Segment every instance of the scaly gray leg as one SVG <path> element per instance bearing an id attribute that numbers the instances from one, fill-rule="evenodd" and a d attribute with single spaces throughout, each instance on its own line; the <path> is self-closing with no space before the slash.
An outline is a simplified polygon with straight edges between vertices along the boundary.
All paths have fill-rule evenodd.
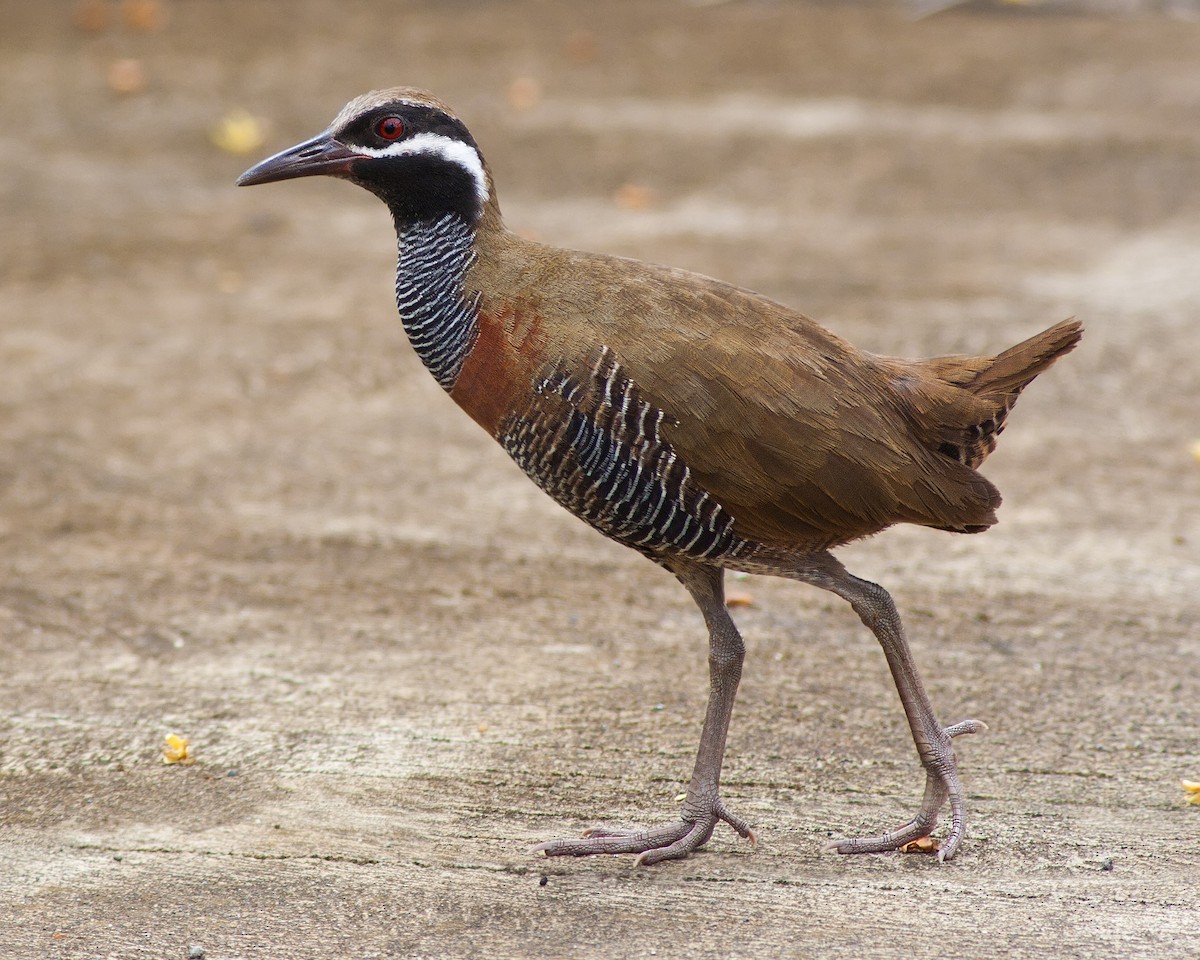
<path id="1" fill-rule="evenodd" d="M 841 854 L 890 851 L 929 835 L 935 827 L 942 807 L 949 801 L 952 821 L 949 833 L 940 846 L 939 860 L 948 860 L 957 852 L 965 833 L 964 791 L 959 777 L 952 739 L 960 735 L 980 732 L 988 728 L 979 720 L 965 720 L 944 728 L 939 723 L 919 675 L 905 636 L 899 615 L 890 595 L 879 585 L 854 577 L 830 554 L 819 554 L 809 559 L 805 567 L 793 570 L 786 575 L 830 591 L 847 600 L 863 622 L 875 635 L 882 647 L 909 722 L 916 748 L 927 775 L 924 797 L 917 813 L 909 823 L 879 836 L 838 840 L 829 846 Z"/>
<path id="2" fill-rule="evenodd" d="M 723 570 L 691 562 L 673 560 L 668 567 L 690 592 L 702 612 L 709 631 L 710 693 L 696 762 L 679 822 L 642 831 L 588 830 L 582 839 L 554 840 L 534 847 L 548 856 L 583 856 L 595 854 L 637 853 L 639 866 L 671 859 L 681 859 L 707 843 L 718 821 L 725 821 L 753 844 L 757 839 L 747 823 L 727 810 L 719 795 L 720 774 L 729 724 L 741 673 L 744 651 L 743 641 L 724 605 Z"/>

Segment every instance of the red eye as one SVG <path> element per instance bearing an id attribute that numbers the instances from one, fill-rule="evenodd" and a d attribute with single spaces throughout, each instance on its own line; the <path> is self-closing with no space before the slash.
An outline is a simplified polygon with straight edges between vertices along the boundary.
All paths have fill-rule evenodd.
<path id="1" fill-rule="evenodd" d="M 398 117 L 390 116 L 380 120 L 376 125 L 375 132 L 380 138 L 391 141 L 397 140 L 404 134 L 404 126 L 402 120 Z"/>

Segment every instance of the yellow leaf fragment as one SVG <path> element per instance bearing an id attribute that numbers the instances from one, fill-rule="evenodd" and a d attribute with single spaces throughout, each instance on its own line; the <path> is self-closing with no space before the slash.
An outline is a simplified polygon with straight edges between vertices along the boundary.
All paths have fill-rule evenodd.
<path id="1" fill-rule="evenodd" d="M 196 761 L 189 753 L 189 739 L 173 734 L 169 734 L 165 738 L 162 750 L 162 759 L 165 764 L 174 764 L 191 765 Z"/>
<path id="2" fill-rule="evenodd" d="M 753 606 L 754 602 L 752 595 L 748 593 L 738 593 L 736 592 L 727 594 L 725 603 L 728 608 L 740 608 Z"/>
<path id="3" fill-rule="evenodd" d="M 1188 795 L 1187 799 L 1189 803 L 1200 805 L 1200 782 L 1185 780 L 1181 780 L 1180 783 L 1182 787 Z"/>
<path id="4" fill-rule="evenodd" d="M 262 146 L 266 138 L 264 124 L 257 118 L 245 110 L 235 109 L 226 114 L 210 131 L 210 137 L 213 143 L 223 151 L 234 154 L 246 154 L 256 150 Z"/>

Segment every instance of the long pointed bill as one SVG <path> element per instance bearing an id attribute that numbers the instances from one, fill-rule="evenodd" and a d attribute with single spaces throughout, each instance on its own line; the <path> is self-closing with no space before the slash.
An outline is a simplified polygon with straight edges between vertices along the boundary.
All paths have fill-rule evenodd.
<path id="1" fill-rule="evenodd" d="M 362 157 L 349 149 L 326 132 L 268 158 L 243 173 L 236 181 L 237 186 L 254 185 L 313 175 L 348 176 L 351 162 Z"/>

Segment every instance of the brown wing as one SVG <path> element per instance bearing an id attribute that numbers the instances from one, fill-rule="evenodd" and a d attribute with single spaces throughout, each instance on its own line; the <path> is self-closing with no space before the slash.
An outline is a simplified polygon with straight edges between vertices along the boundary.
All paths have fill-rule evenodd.
<path id="1" fill-rule="evenodd" d="M 967 532 L 992 525 L 1001 498 L 992 484 L 968 467 L 928 447 L 915 432 L 912 403 L 893 381 L 903 372 L 891 362 L 865 354 L 808 319 L 762 297 L 706 278 L 664 268 L 625 276 L 620 291 L 598 302 L 599 335 L 617 354 L 633 380 L 669 417 L 663 432 L 702 485 L 734 516 L 737 534 L 764 543 L 807 549 L 823 548 L 868 535 L 899 521 Z"/>

